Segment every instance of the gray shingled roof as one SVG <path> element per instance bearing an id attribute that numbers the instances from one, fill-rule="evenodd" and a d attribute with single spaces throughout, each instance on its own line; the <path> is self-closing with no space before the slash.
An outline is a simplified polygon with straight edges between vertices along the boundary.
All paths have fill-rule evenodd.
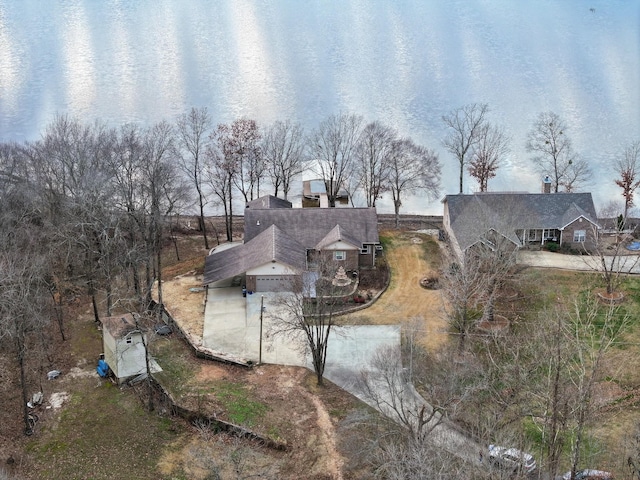
<path id="1" fill-rule="evenodd" d="M 518 229 L 562 229 L 581 216 L 597 225 L 597 217 L 591 193 L 565 193 L 543 194 L 519 193 L 480 193 L 471 195 L 447 195 L 444 200 L 448 207 L 451 228 L 461 249 L 465 249 L 478 241 L 479 236 L 493 229 L 519 244 L 514 232 Z"/>
<path id="2" fill-rule="evenodd" d="M 316 250 L 322 250 L 328 246 L 336 242 L 341 241 L 349 244 L 355 246 L 353 247 L 359 248 L 363 245 L 358 240 L 343 229 L 340 225 L 336 225 L 315 247 Z"/>
<path id="3" fill-rule="evenodd" d="M 273 209 L 265 210 L 245 209 L 245 242 L 250 241 L 272 225 L 276 225 L 306 248 L 313 249 L 339 224 L 344 239 L 359 246 L 363 244 L 375 244 L 379 243 L 376 208 L 296 208 L 294 209 Z"/>
<path id="4" fill-rule="evenodd" d="M 246 208 L 257 209 L 284 208 L 292 208 L 292 203 L 287 200 L 276 197 L 272 195 L 267 195 L 254 200 L 247 203 Z"/>
<path id="5" fill-rule="evenodd" d="M 210 283 L 243 274 L 248 270 L 270 262 L 277 262 L 301 271 L 306 268 L 306 251 L 303 246 L 274 225 L 266 229 L 250 241 L 241 245 L 212 254 L 206 257 L 203 284 L 206 285 Z"/>

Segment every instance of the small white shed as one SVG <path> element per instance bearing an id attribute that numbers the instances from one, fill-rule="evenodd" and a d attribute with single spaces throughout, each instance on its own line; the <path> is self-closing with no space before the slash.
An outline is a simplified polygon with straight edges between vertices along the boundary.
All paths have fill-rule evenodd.
<path id="1" fill-rule="evenodd" d="M 104 359 L 113 373 L 117 381 L 121 383 L 131 378 L 146 372 L 145 351 L 145 345 L 147 338 L 136 324 L 133 313 L 102 318 Z M 150 359 L 150 370 L 155 373 L 162 370 L 156 362 Z"/>

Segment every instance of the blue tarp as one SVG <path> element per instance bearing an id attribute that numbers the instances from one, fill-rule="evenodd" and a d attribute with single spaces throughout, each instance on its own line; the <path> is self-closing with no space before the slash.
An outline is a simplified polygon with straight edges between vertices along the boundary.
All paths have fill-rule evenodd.
<path id="1" fill-rule="evenodd" d="M 98 361 L 98 365 L 96 369 L 96 370 L 99 376 L 103 378 L 107 376 L 109 371 L 109 367 L 105 360 L 101 359 Z"/>

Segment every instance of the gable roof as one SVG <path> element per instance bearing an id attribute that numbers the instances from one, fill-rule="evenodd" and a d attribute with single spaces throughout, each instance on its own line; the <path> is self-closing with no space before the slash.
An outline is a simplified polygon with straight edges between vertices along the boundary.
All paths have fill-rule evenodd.
<path id="1" fill-rule="evenodd" d="M 470 195 L 459 194 L 455 195 L 447 195 L 443 201 L 447 206 L 450 226 L 455 236 L 459 246 L 463 250 L 476 243 L 481 235 L 492 229 L 500 233 L 518 245 L 521 243 L 515 234 L 516 229 L 562 229 L 578 218 L 583 217 L 597 226 L 597 217 L 591 193 L 555 193 L 551 194 L 511 193 L 479 193 Z"/>
<path id="2" fill-rule="evenodd" d="M 248 270 L 272 262 L 277 262 L 288 266 L 295 270 L 303 270 L 306 266 L 306 253 L 305 248 L 277 227 L 273 225 L 248 242 L 207 256 L 205 260 L 205 264 L 203 284 L 206 285 L 210 283 L 243 274 Z"/>
<path id="3" fill-rule="evenodd" d="M 339 242 L 344 242 L 353 246 L 359 248 L 363 245 L 355 237 L 343 229 L 340 225 L 336 225 L 315 247 L 316 250 L 321 250 L 334 243 Z"/>
<path id="4" fill-rule="evenodd" d="M 247 203 L 246 208 L 259 209 L 282 208 L 292 208 L 292 203 L 287 200 L 271 195 L 267 195 L 251 201 Z"/>
<path id="5" fill-rule="evenodd" d="M 313 249 L 325 239 L 336 226 L 341 226 L 333 235 L 357 246 L 379 243 L 376 208 L 307 208 L 285 209 L 264 209 L 263 210 L 245 209 L 245 242 L 251 241 L 270 226 L 274 225 L 301 244 L 306 249 Z"/>

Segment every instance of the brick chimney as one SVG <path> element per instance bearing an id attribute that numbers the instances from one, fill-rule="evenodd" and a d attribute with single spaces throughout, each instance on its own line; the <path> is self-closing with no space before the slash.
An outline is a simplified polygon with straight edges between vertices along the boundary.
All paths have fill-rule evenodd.
<path id="1" fill-rule="evenodd" d="M 543 178 L 542 187 L 542 193 L 547 194 L 551 193 L 551 178 L 547 175 Z"/>

